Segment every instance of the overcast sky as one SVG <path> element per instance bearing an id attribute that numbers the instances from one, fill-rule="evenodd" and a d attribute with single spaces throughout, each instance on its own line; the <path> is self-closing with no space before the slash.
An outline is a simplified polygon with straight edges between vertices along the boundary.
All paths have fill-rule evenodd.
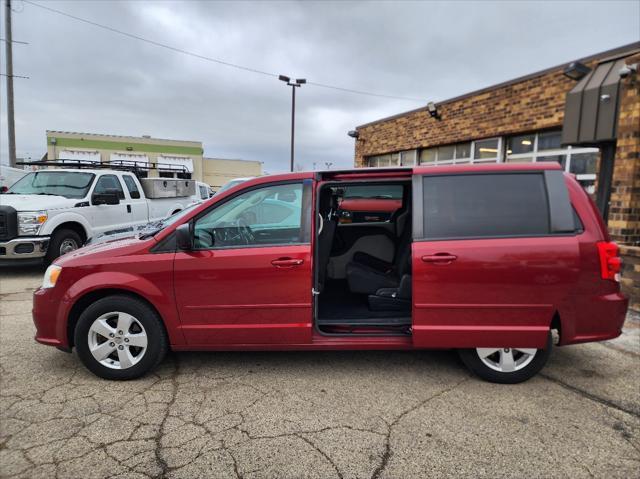
<path id="1" fill-rule="evenodd" d="M 269 72 L 342 87 L 424 100 L 397 100 L 347 93 L 307 84 L 297 91 L 296 159 L 306 170 L 330 162 L 346 168 L 353 163 L 353 141 L 346 132 L 364 123 L 461 94 L 591 54 L 640 40 L 640 1 L 498 2 L 308 2 L 78 1 L 39 1 L 42 5 L 188 51 Z M 273 77 L 243 71 L 180 54 L 64 17 L 19 0 L 13 0 L 13 38 L 29 45 L 14 44 L 14 74 L 31 78 L 14 80 L 18 156 L 39 159 L 46 151 L 46 129 L 203 141 L 205 156 L 261 160 L 269 173 L 288 169 L 290 132 L 290 89 Z M 6 84 L 2 76 L 0 158 L 6 164 L 8 157 L 6 130 Z M 5 71 L 3 44 L 0 70 Z"/>

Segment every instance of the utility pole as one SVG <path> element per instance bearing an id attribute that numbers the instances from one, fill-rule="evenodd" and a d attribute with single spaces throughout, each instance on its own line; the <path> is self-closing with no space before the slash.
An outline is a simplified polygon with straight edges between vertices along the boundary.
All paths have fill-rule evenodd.
<path id="1" fill-rule="evenodd" d="M 12 55 L 12 46 L 13 42 L 12 38 L 11 15 L 12 11 L 11 6 L 11 0 L 5 0 L 5 41 L 6 63 L 7 107 L 8 144 L 9 150 L 9 161 L 11 167 L 16 167 L 16 154 L 15 131 L 14 106 L 13 72 Z"/>

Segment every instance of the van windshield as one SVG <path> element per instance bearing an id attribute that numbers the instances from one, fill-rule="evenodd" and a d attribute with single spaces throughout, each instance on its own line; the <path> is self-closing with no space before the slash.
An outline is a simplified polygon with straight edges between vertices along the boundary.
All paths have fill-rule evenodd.
<path id="1" fill-rule="evenodd" d="M 6 194 L 43 195 L 52 195 L 78 199 L 86 197 L 95 176 L 94 173 L 59 171 L 39 171 L 30 173 L 19 180 L 8 190 Z"/>

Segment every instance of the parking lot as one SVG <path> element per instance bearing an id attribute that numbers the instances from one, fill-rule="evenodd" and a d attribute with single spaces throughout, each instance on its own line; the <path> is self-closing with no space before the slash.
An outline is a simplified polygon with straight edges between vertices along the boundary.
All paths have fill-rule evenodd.
<path id="1" fill-rule="evenodd" d="M 39 268 L 0 269 L 1 316 L 0 321 L 1 414 L 0 463 L 2 477 L 59 478 L 126 477 L 320 477 L 391 477 L 636 477 L 640 476 L 640 323 L 636 317 L 628 319 L 624 336 L 612 342 L 557 348 L 541 375 L 522 385 L 504 386 L 482 382 L 470 376 L 452 352 L 255 352 L 170 354 L 154 375 L 133 382 L 110 382 L 96 378 L 85 369 L 74 355 L 36 344 L 30 310 L 32 290 L 42 281 Z"/>

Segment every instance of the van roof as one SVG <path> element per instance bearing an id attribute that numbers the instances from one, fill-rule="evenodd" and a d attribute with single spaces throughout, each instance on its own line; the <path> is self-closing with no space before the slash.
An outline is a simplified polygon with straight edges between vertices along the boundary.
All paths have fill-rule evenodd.
<path id="1" fill-rule="evenodd" d="M 535 163 L 501 163 L 471 164 L 436 166 L 390 167 L 366 168 L 358 168 L 285 173 L 275 174 L 256 177 L 247 181 L 245 185 L 268 183 L 275 181 L 297 180 L 318 178 L 327 179 L 331 178 L 336 179 L 342 178 L 373 177 L 381 178 L 387 175 L 398 177 L 408 177 L 414 174 L 453 174 L 481 172 L 508 172 L 529 171 L 562 170 L 561 165 L 555 162 L 537 162 Z"/>

